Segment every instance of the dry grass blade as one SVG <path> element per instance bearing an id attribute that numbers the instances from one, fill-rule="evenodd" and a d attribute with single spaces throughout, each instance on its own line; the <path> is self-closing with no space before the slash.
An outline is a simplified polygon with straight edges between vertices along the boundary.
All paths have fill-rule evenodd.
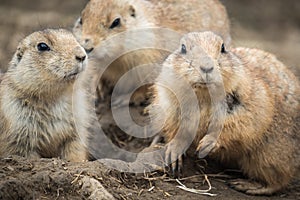
<path id="1" fill-rule="evenodd" d="M 72 186 L 75 182 L 77 182 L 80 177 L 84 177 L 82 175 L 83 171 L 82 170 L 79 174 L 75 174 L 76 178 L 71 182 Z"/>
<path id="2" fill-rule="evenodd" d="M 216 194 L 208 193 L 210 192 L 212 188 L 209 180 L 208 179 L 208 178 L 205 174 L 205 180 L 208 184 L 209 188 L 206 190 L 198 190 L 186 187 L 186 186 L 177 179 L 176 178 L 177 183 L 181 186 L 176 186 L 179 188 L 186 191 L 197 194 L 209 196 L 213 197 L 218 195 Z"/>
<path id="3" fill-rule="evenodd" d="M 233 176 L 221 174 L 201 174 L 199 175 L 195 175 L 183 178 L 179 178 L 178 180 L 182 181 L 186 180 L 195 179 L 193 178 L 203 177 L 207 176 L 215 178 L 228 179 L 232 179 L 233 177 Z M 174 182 L 177 180 L 175 179 L 169 178 L 165 178 L 164 181 L 169 182 Z"/>
<path id="4" fill-rule="evenodd" d="M 148 192 L 151 192 L 155 187 L 156 186 L 152 186 L 149 190 L 148 188 Z"/>

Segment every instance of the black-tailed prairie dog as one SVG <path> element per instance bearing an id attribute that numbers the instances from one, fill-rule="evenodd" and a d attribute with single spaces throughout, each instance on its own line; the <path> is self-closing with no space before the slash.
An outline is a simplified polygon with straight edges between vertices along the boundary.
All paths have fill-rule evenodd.
<path id="1" fill-rule="evenodd" d="M 190 138 L 193 131 L 188 129 L 192 124 L 181 124 L 179 102 L 176 97 L 182 98 L 182 109 L 190 108 L 187 123 L 200 115 L 199 125 L 197 130 L 196 136 L 192 138 L 194 147 L 203 155 L 203 149 L 215 141 L 215 145 L 209 155 L 222 163 L 237 166 L 250 180 L 232 180 L 231 185 L 236 189 L 252 195 L 269 195 L 280 190 L 286 186 L 297 173 L 300 165 L 300 151 L 299 147 L 300 137 L 300 86 L 299 81 L 288 68 L 273 55 L 257 49 L 239 48 L 230 49 L 226 47 L 222 38 L 212 32 L 188 33 L 182 38 L 178 49 L 167 58 L 163 65 L 162 71 L 157 79 L 157 83 L 167 80 L 175 82 L 177 90 L 177 97 L 167 88 L 159 84 L 154 84 L 155 99 L 148 108 L 153 117 L 165 115 L 165 122 L 162 133 L 167 143 L 166 157 L 180 158 L 178 150 L 186 140 Z M 186 90 L 182 90 L 176 79 L 186 81 L 195 93 L 198 101 L 199 113 L 192 112 L 190 101 Z M 187 127 L 181 136 L 176 138 L 177 131 L 179 126 Z M 217 130 L 209 127 L 215 127 L 219 125 L 220 135 L 216 134 Z M 215 91 L 219 91 L 218 95 L 211 95 Z"/>
<path id="2" fill-rule="evenodd" d="M 155 0 L 151 1 L 139 0 L 90 0 L 87 4 L 75 25 L 73 31 L 75 35 L 87 52 L 98 51 L 97 47 L 102 45 L 105 40 L 110 39 L 116 36 L 116 42 L 110 42 L 109 48 L 106 50 L 109 54 L 113 54 L 123 48 L 126 42 L 119 40 L 117 34 L 140 29 L 145 29 L 147 33 L 151 32 L 151 28 L 157 27 L 170 29 L 180 33 L 195 31 L 211 30 L 219 33 L 225 38 L 227 43 L 230 43 L 229 22 L 226 10 L 222 4 L 217 0 L 169 0 L 161 1 Z M 127 52 L 112 63 L 102 77 L 102 79 L 105 83 L 104 88 L 108 85 L 114 85 L 124 73 L 136 66 L 149 63 L 162 61 L 166 55 L 158 53 L 150 49 L 141 49 L 134 52 Z M 137 73 L 136 77 L 132 76 L 122 88 L 124 93 L 128 92 L 128 89 L 136 86 L 137 79 L 143 79 Z M 158 34 L 154 36 L 153 43 L 163 40 L 163 35 Z M 147 36 L 142 34 L 138 36 L 147 40 Z M 169 40 L 167 37 L 164 42 Z M 149 73 L 152 72 L 150 68 Z"/>
<path id="3" fill-rule="evenodd" d="M 62 29 L 48 29 L 32 33 L 20 42 L 7 71 L 4 76 L 0 86 L 0 156 L 6 156 L 14 154 L 29 157 L 58 157 L 72 161 L 83 161 L 87 159 L 87 152 L 76 131 L 72 111 L 72 99 L 73 87 L 76 77 L 85 67 L 87 60 L 87 56 L 84 50 L 70 32 Z"/>
<path id="4" fill-rule="evenodd" d="M 103 0 L 90 0 L 82 12 L 81 16 L 77 21 L 74 27 L 74 32 L 81 43 L 86 50 L 91 51 L 105 40 L 118 33 L 141 28 L 151 28 L 156 27 L 165 28 L 169 28 L 182 33 L 190 31 L 211 30 L 216 32 L 226 38 L 226 42 L 230 43 L 229 22 L 226 10 L 222 4 L 217 0 L 192 0 L 188 1 L 180 0 L 166 0 L 162 1 L 154 0 L 149 1 L 141 0 L 113 0 L 109 1 Z"/>

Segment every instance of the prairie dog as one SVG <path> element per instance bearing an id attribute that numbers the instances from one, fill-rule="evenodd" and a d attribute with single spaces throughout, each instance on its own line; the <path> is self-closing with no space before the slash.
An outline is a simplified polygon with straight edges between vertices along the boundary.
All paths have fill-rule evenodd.
<path id="1" fill-rule="evenodd" d="M 0 156 L 6 156 L 14 154 L 27 157 L 60 157 L 72 161 L 83 161 L 87 159 L 87 152 L 76 131 L 72 111 L 72 101 L 73 85 L 79 73 L 83 70 L 87 63 L 87 56 L 84 50 L 71 33 L 63 29 L 46 29 L 46 30 L 35 32 L 28 36 L 20 42 L 7 71 L 4 75 L 0 87 Z"/>
<path id="2" fill-rule="evenodd" d="M 191 31 L 210 30 L 217 32 L 224 37 L 228 44 L 231 40 L 229 32 L 229 21 L 225 7 L 217 0 L 192 0 L 188 1 L 180 0 L 173 0 L 161 1 L 155 0 L 151 1 L 131 0 L 114 0 L 110 1 L 100 0 L 90 0 L 87 4 L 78 20 L 76 22 L 73 31 L 75 35 L 79 40 L 85 49 L 89 52 L 99 45 L 105 40 L 119 33 L 126 31 L 142 28 L 151 28 L 156 27 L 172 29 L 179 32 L 184 33 Z M 121 44 L 114 44 L 117 46 Z"/>
<path id="3" fill-rule="evenodd" d="M 228 16 L 224 7 L 218 0 L 191 0 L 187 1 L 183 0 L 151 1 L 137 0 L 114 0 L 110 1 L 100 0 L 90 0 L 83 10 L 81 16 L 77 21 L 74 27 L 73 32 L 81 44 L 92 57 L 94 52 L 96 58 L 99 50 L 97 47 L 102 45 L 105 40 L 113 38 L 114 36 L 118 37 L 118 34 L 141 29 L 149 30 L 144 32 L 151 32 L 151 28 L 157 27 L 171 29 L 181 34 L 186 32 L 195 31 L 212 30 L 219 33 L 225 38 L 227 43 L 230 43 L 229 24 Z M 140 49 L 133 52 L 127 52 L 112 63 L 111 64 L 101 78 L 99 90 L 104 91 L 106 87 L 113 87 L 123 74 L 134 67 L 144 64 L 162 62 L 166 56 L 165 52 L 159 52 L 159 50 L 147 49 Z M 120 89 L 125 94 L 139 83 L 137 81 L 144 78 L 138 73 L 131 77 L 124 86 Z M 129 48 L 123 40 L 116 40 L 116 42 L 112 42 L 107 50 L 110 54 L 114 54 L 121 49 Z M 151 40 L 154 44 L 165 39 L 165 43 L 169 38 L 162 34 L 155 34 Z M 138 36 L 148 40 L 147 36 L 143 35 Z M 131 38 L 129 33 L 129 39 L 134 40 L 138 38 Z M 148 73 L 153 73 L 150 68 Z"/>
<path id="4" fill-rule="evenodd" d="M 251 180 L 240 180 L 232 181 L 231 185 L 237 190 L 254 195 L 270 195 L 284 188 L 296 174 L 300 164 L 300 152 L 299 148 L 300 136 L 299 132 L 300 118 L 300 86 L 299 81 L 286 66 L 279 61 L 274 55 L 257 49 L 239 48 L 230 49 L 225 46 L 223 38 L 212 32 L 193 32 L 185 35 L 180 42 L 180 47 L 167 58 L 163 65 L 162 71 L 153 87 L 155 97 L 148 109 L 152 116 L 161 116 L 163 109 L 166 121 L 163 128 L 162 135 L 167 143 L 167 157 L 180 157 L 178 149 L 185 140 L 190 139 L 192 130 L 188 129 L 189 124 L 181 124 L 179 113 L 179 103 L 171 91 L 157 83 L 167 80 L 175 82 L 176 78 L 185 80 L 196 94 L 199 104 L 199 113 L 191 112 L 188 118 L 192 119 L 200 115 L 200 121 L 196 135 L 193 139 L 193 144 L 201 156 L 204 149 L 212 143 L 215 145 L 209 155 L 225 165 L 229 164 L 237 166 Z M 189 108 L 189 98 L 186 94 L 186 90 L 182 90 L 180 85 L 176 85 L 179 91 L 176 95 L 184 97 L 182 108 Z M 220 86 L 225 93 L 222 100 L 222 95 L 211 98 L 211 92 Z M 219 135 L 209 129 L 210 125 L 222 122 Z M 185 132 L 179 138 L 175 137 L 179 126 L 187 127 Z"/>

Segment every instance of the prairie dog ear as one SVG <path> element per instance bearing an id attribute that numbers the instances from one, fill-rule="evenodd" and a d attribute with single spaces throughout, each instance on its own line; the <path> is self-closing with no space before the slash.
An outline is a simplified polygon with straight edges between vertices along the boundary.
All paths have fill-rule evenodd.
<path id="1" fill-rule="evenodd" d="M 15 56 L 16 54 L 16 56 L 18 64 L 21 60 L 23 56 L 25 50 L 22 46 L 21 43 L 18 47 Z"/>
<path id="2" fill-rule="evenodd" d="M 16 55 L 18 63 L 22 60 L 24 52 L 24 48 L 20 47 L 22 46 L 20 44 L 18 48 L 17 47 Z"/>
<path id="3" fill-rule="evenodd" d="M 136 12 L 135 8 L 131 5 L 129 7 L 129 12 L 130 16 L 135 18 L 136 16 Z"/>
<path id="4" fill-rule="evenodd" d="M 23 47 L 22 43 L 19 43 L 19 44 L 15 53 L 11 62 L 11 66 L 14 67 L 15 67 L 19 64 L 23 57 L 25 50 L 24 45 Z"/>

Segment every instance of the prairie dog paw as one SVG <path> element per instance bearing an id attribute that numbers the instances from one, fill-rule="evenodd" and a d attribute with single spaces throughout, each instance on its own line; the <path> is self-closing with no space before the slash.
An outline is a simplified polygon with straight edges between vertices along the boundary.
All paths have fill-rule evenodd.
<path id="1" fill-rule="evenodd" d="M 205 135 L 200 142 L 197 148 L 198 156 L 199 158 L 203 158 L 207 156 L 210 153 L 215 151 L 219 146 L 218 142 L 217 144 L 217 139 L 209 135 Z"/>
<path id="2" fill-rule="evenodd" d="M 238 191 L 243 192 L 249 195 L 271 195 L 276 192 L 282 187 L 278 186 L 266 186 L 260 183 L 248 180 L 240 179 L 236 179 L 238 180 L 231 180 L 229 183 L 230 186 L 234 189 Z"/>
<path id="3" fill-rule="evenodd" d="M 170 142 L 167 146 L 165 154 L 165 162 L 168 166 L 170 163 L 170 167 L 172 171 L 172 175 L 174 176 L 178 176 L 181 174 L 183 166 L 183 155 L 185 154 L 187 147 L 184 146 L 184 145 L 173 142 Z"/>

